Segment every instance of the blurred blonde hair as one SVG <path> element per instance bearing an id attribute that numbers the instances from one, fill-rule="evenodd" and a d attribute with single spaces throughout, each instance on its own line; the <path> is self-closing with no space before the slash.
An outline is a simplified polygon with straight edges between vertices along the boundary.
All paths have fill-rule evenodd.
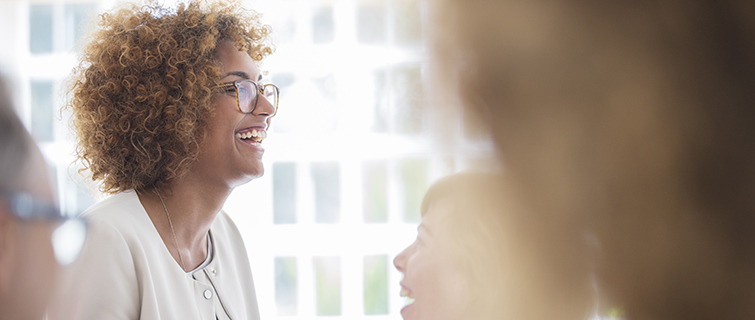
<path id="1" fill-rule="evenodd" d="M 452 85 L 467 110 L 479 114 L 491 130 L 503 158 L 511 203 L 508 214 L 518 216 L 514 234 L 509 234 L 513 259 L 512 309 L 499 314 L 499 318 L 540 319 L 583 319 L 616 308 L 629 319 L 755 319 L 755 188 L 755 3 L 748 1 L 685 2 L 671 1 L 576 1 L 438 0 L 435 15 L 435 50 L 442 72 L 440 77 Z"/>

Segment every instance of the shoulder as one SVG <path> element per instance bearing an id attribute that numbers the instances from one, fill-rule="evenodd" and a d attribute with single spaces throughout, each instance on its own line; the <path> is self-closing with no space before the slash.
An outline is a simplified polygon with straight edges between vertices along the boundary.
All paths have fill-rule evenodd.
<path id="1" fill-rule="evenodd" d="M 86 265 L 93 267 L 111 264 L 117 269 L 125 273 L 133 273 L 135 255 L 143 256 L 151 243 L 155 243 L 157 235 L 153 225 L 135 193 L 129 191 L 113 195 L 87 209 L 82 215 L 88 225 L 86 244 L 82 252 L 83 260 L 87 261 Z"/>
<path id="2" fill-rule="evenodd" d="M 235 223 L 231 218 L 226 212 L 221 210 L 213 223 L 212 228 L 213 232 L 217 234 L 223 234 L 232 237 L 236 237 L 241 238 L 241 235 Z"/>
<path id="3" fill-rule="evenodd" d="M 109 231 L 123 234 L 136 233 L 137 235 L 143 232 L 145 228 L 152 228 L 151 222 L 139 200 L 136 192 L 130 190 L 115 194 L 95 204 L 83 212 L 81 216 L 89 223 L 90 229 L 96 233 L 99 231 L 105 232 Z"/>
<path id="4" fill-rule="evenodd" d="M 149 220 L 135 192 L 131 191 L 125 191 L 111 196 L 95 204 L 89 208 L 80 215 L 88 222 L 87 249 L 94 251 L 101 251 L 100 253 L 111 255 L 130 251 L 129 249 L 130 243 L 129 238 L 136 236 L 143 232 L 145 222 L 149 224 Z"/>
<path id="5" fill-rule="evenodd" d="M 215 245 L 219 252 L 227 252 L 242 259 L 246 258 L 246 250 L 242 236 L 236 225 L 227 213 L 223 211 L 221 211 L 216 218 L 211 228 L 211 232 Z"/>
<path id="6" fill-rule="evenodd" d="M 135 191 L 129 190 L 120 193 L 114 194 L 101 201 L 97 202 L 82 213 L 81 216 L 90 220 L 95 219 L 99 219 L 120 213 L 141 209 L 143 208 Z"/>

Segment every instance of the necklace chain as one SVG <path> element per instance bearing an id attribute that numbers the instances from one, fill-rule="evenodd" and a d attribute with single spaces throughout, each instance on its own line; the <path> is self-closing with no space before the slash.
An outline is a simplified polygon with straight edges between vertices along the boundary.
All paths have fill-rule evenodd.
<path id="1" fill-rule="evenodd" d="M 174 228 L 167 208 L 161 195 L 157 189 L 155 189 L 155 190 L 158 195 L 159 199 L 160 199 L 166 213 L 166 215 L 168 219 L 171 231 L 178 254 L 182 269 L 186 272 L 186 268 L 180 250 L 174 230 Z"/>

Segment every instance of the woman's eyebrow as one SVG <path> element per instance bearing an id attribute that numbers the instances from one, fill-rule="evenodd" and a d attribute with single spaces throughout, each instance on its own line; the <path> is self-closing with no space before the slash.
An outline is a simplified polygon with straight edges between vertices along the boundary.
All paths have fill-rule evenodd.
<path id="1" fill-rule="evenodd" d="M 250 79 L 249 75 L 245 72 L 241 71 L 231 71 L 224 75 L 223 78 L 233 75 L 237 76 L 244 79 Z"/>
<path id="2" fill-rule="evenodd" d="M 237 76 L 243 79 L 251 79 L 251 77 L 246 72 L 240 71 L 231 71 L 224 75 L 223 78 L 233 75 Z M 255 81 L 260 81 L 262 78 L 262 76 L 261 74 L 257 77 L 259 78 Z"/>

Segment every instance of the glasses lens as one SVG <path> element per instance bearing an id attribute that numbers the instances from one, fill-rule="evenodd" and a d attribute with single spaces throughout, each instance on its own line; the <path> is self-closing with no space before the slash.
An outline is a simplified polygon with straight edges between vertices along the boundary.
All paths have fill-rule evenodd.
<path id="1" fill-rule="evenodd" d="M 16 216 L 22 219 L 38 219 L 59 220 L 63 218 L 59 210 L 54 206 L 46 201 L 37 199 L 29 193 L 17 193 L 10 196 L 11 207 Z"/>
<path id="2" fill-rule="evenodd" d="M 80 253 L 86 238 L 86 223 L 81 219 L 70 219 L 59 226 L 53 231 L 51 239 L 55 256 L 58 263 L 62 266 L 68 265 L 77 259 Z"/>
<path id="3" fill-rule="evenodd" d="M 278 100 L 279 96 L 279 92 L 277 87 L 271 84 L 267 84 L 266 86 L 265 84 L 263 96 L 275 107 L 275 111 L 273 114 L 277 113 Z"/>
<path id="4" fill-rule="evenodd" d="M 235 82 L 238 98 L 238 102 L 240 110 L 245 113 L 249 113 L 253 111 L 254 105 L 254 100 L 257 96 L 258 89 L 254 83 L 250 81 L 246 80 L 241 80 Z"/>

